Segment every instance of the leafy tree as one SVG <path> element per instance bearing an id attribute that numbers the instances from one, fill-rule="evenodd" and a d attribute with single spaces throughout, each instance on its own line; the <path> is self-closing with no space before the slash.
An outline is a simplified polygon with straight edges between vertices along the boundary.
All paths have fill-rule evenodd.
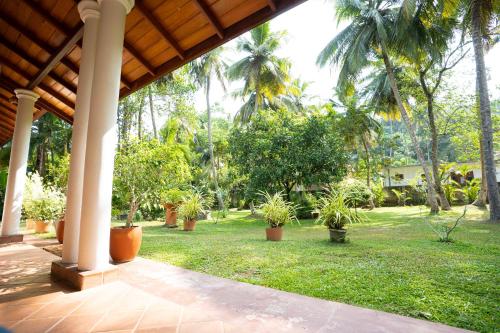
<path id="1" fill-rule="evenodd" d="M 339 179 L 345 174 L 347 157 L 343 147 L 343 141 L 339 133 L 333 130 L 331 122 L 327 117 L 316 115 L 308 117 L 299 117 L 282 109 L 273 112 L 269 111 L 260 113 L 246 128 L 234 128 L 230 137 L 230 149 L 233 163 L 238 167 L 242 174 L 248 175 L 247 197 L 252 200 L 260 190 L 274 193 L 283 191 L 290 202 L 290 193 L 295 185 L 309 186 L 314 184 L 321 185 Z"/>
<path id="2" fill-rule="evenodd" d="M 115 162 L 114 185 L 115 195 L 123 202 L 128 204 L 129 210 L 127 221 L 127 226 L 130 226 L 137 211 L 142 205 L 151 206 L 158 204 L 162 190 L 177 187 L 188 181 L 191 177 L 189 167 L 181 150 L 173 149 L 166 144 L 162 144 L 157 140 L 146 141 L 132 140 L 125 144 L 116 156 Z"/>
<path id="3" fill-rule="evenodd" d="M 269 23 L 265 23 L 250 31 L 250 38 L 242 38 L 238 41 L 237 50 L 244 53 L 244 57 L 229 67 L 227 73 L 228 78 L 233 81 L 244 80 L 244 86 L 237 94 L 248 99 L 238 112 L 236 119 L 242 123 L 248 122 L 252 116 L 258 109 L 266 107 L 275 100 L 275 98 L 286 91 L 286 84 L 290 65 L 287 59 L 281 58 L 275 55 L 280 46 L 282 40 L 285 35 L 284 31 L 276 32 L 272 32 Z"/>
<path id="4" fill-rule="evenodd" d="M 216 78 L 225 90 L 225 73 L 227 66 L 221 55 L 223 49 L 220 47 L 210 52 L 209 52 L 191 63 L 191 73 L 199 86 L 205 89 L 207 116 L 208 143 L 213 180 L 220 210 L 224 210 L 224 203 L 218 182 L 217 170 L 214 158 L 212 134 L 212 118 L 210 100 L 210 91 L 212 79 L 214 76 Z"/>
<path id="5" fill-rule="evenodd" d="M 328 62 L 341 65 L 338 82 L 341 90 L 347 93 L 353 89 L 353 84 L 364 69 L 370 66 L 375 59 L 382 57 L 387 74 L 388 82 L 398 109 L 410 135 L 417 155 L 428 183 L 428 200 L 433 214 L 439 211 L 432 179 L 416 135 L 414 125 L 411 120 L 406 107 L 403 102 L 395 75 L 391 52 L 399 54 L 412 51 L 412 39 L 409 43 L 406 25 L 400 26 L 412 14 L 411 1 L 403 2 L 401 7 L 395 6 L 392 1 L 348 0 L 336 3 L 336 13 L 339 20 L 351 20 L 350 24 L 328 43 L 318 57 L 317 63 L 322 67 Z"/>

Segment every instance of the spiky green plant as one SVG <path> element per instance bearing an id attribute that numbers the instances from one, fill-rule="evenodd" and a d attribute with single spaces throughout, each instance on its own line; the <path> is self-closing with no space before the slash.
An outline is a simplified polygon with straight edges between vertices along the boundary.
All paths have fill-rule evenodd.
<path id="1" fill-rule="evenodd" d="M 349 208 L 346 202 L 347 201 L 344 195 L 339 192 L 333 191 L 321 198 L 318 203 L 319 215 L 317 222 L 321 223 L 331 229 L 343 229 L 346 224 L 358 223 L 362 222 L 362 218 Z"/>
<path id="2" fill-rule="evenodd" d="M 203 196 L 199 193 L 192 193 L 184 198 L 182 202 L 178 208 L 178 213 L 181 218 L 185 221 L 193 220 L 197 218 L 198 215 L 204 213 L 207 208 L 207 202 Z"/>
<path id="3" fill-rule="evenodd" d="M 295 221 L 299 222 L 296 217 L 296 210 L 297 206 L 292 203 L 285 201 L 281 193 L 276 193 L 272 195 L 266 192 L 262 193 L 266 201 L 260 207 L 262 211 L 265 221 L 270 225 L 271 228 L 283 227 L 282 226 L 288 223 L 292 223 Z"/>

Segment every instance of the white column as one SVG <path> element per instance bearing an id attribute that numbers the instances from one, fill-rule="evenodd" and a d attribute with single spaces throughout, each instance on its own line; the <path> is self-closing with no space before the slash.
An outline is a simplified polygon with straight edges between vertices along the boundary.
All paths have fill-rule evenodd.
<path id="1" fill-rule="evenodd" d="M 39 95 L 30 90 L 16 89 L 15 91 L 18 101 L 15 125 L 12 142 L 8 173 L 7 185 L 3 210 L 1 234 L 3 236 L 15 235 L 19 233 L 19 226 L 21 214 L 23 194 L 27 167 L 31 129 L 33 118 L 34 104 L 39 97 Z"/>
<path id="2" fill-rule="evenodd" d="M 109 245 L 111 214 L 111 203 L 114 159 L 117 140 L 116 131 L 116 123 L 120 81 L 125 22 L 126 16 L 134 6 L 134 0 L 99 0 L 101 14 L 100 18 L 96 50 L 94 74 L 88 128 L 85 163 L 83 196 L 81 212 L 78 266 L 79 270 L 99 270 L 105 268 L 109 263 Z"/>
<path id="3" fill-rule="evenodd" d="M 84 23 L 84 30 L 80 65 L 76 100 L 72 136 L 72 145 L 70 161 L 70 171 L 68 181 L 68 187 L 65 219 L 64 238 L 62 257 L 63 263 L 77 263 L 78 257 L 79 235 L 84 175 L 86 144 L 92 85 L 94 73 L 95 53 L 100 11 L 99 13 L 97 1 L 91 0 L 84 0 L 78 3 L 78 8 L 81 18 Z"/>

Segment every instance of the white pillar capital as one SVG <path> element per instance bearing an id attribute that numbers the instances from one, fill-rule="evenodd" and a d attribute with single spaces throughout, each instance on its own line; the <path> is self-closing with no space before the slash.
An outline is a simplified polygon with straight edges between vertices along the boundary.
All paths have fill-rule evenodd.
<path id="1" fill-rule="evenodd" d="M 31 100 L 34 102 L 36 102 L 40 96 L 36 93 L 30 90 L 22 89 L 15 89 L 14 91 L 18 100 L 25 99 Z"/>
<path id="2" fill-rule="evenodd" d="M 85 23 L 88 18 L 94 18 L 98 19 L 100 15 L 99 8 L 99 6 L 97 2 L 93 0 L 84 0 L 79 2 L 77 7 L 80 15 L 80 17 L 84 23 Z"/>
<path id="3" fill-rule="evenodd" d="M 126 14 L 129 14 L 135 4 L 135 0 L 98 0 L 98 1 L 100 5 L 104 2 L 109 1 L 119 2 L 118 3 L 122 4 L 126 11 Z"/>

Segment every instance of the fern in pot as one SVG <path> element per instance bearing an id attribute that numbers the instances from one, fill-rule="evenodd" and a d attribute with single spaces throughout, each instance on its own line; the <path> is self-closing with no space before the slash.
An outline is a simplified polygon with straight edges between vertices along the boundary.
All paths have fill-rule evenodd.
<path id="1" fill-rule="evenodd" d="M 183 220 L 183 231 L 194 231 L 195 227 L 197 221 L 196 220 L 198 216 L 206 211 L 207 207 L 207 202 L 205 198 L 199 193 L 192 193 L 183 198 L 182 202 L 179 206 L 177 210 L 178 214 Z"/>
<path id="2" fill-rule="evenodd" d="M 283 236 L 283 231 L 282 227 L 287 224 L 296 221 L 298 222 L 296 215 L 296 206 L 292 203 L 285 201 L 280 192 L 273 195 L 267 193 L 262 193 L 266 201 L 260 206 L 265 222 L 269 224 L 269 228 L 266 229 L 266 239 L 272 241 L 281 241 Z"/>
<path id="3" fill-rule="evenodd" d="M 361 222 L 361 218 L 347 206 L 345 197 L 342 193 L 332 192 L 320 199 L 318 204 L 319 214 L 317 221 L 328 227 L 330 234 L 330 240 L 333 242 L 337 242 L 341 243 L 345 241 L 347 231 L 344 227 L 348 224 Z"/>

